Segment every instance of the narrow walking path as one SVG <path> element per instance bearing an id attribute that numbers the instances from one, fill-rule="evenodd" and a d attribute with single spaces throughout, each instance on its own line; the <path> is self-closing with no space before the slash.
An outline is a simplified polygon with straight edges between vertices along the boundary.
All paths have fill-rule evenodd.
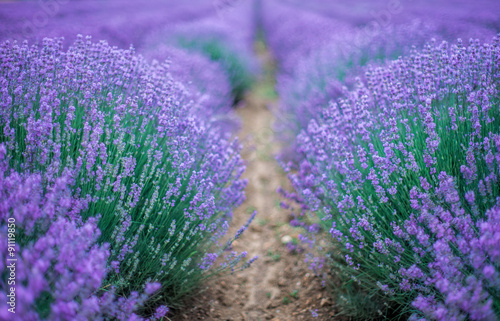
<path id="1" fill-rule="evenodd" d="M 276 321 L 293 320 L 327 320 L 329 303 L 326 294 L 319 281 L 311 272 L 304 261 L 304 254 L 291 254 L 284 243 L 292 239 L 298 241 L 299 230 L 289 226 L 290 213 L 278 206 L 282 198 L 276 191 L 278 187 L 289 188 L 289 182 L 285 174 L 275 159 L 278 149 L 272 126 L 274 118 L 271 109 L 277 105 L 277 98 L 274 92 L 274 78 L 273 61 L 263 46 L 257 48 L 264 69 L 264 73 L 237 111 L 242 121 L 242 127 L 238 135 L 243 145 L 243 156 L 247 163 L 247 168 L 244 176 L 249 181 L 246 191 L 246 200 L 242 206 L 236 209 L 231 227 L 232 234 L 245 223 L 253 211 L 257 210 L 257 217 L 250 227 L 234 245 L 234 251 L 248 251 L 248 259 L 258 254 L 259 258 L 250 268 L 211 282 L 186 312 L 174 320 L 234 320 L 257 321 L 272 320 Z M 312 311 L 318 310 L 319 318 L 313 318 Z"/>

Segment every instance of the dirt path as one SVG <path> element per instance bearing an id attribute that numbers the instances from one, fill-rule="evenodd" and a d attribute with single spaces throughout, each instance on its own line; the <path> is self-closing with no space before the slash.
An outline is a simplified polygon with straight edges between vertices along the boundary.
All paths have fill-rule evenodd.
<path id="1" fill-rule="evenodd" d="M 278 187 L 289 187 L 288 179 L 275 159 L 277 149 L 272 124 L 274 117 L 271 111 L 278 102 L 273 90 L 274 82 L 272 63 L 269 55 L 261 49 L 259 56 L 263 62 L 264 74 L 237 111 L 242 120 L 242 127 L 238 135 L 244 146 L 242 154 L 247 163 L 247 168 L 244 175 L 249 181 L 246 191 L 247 200 L 235 211 L 231 229 L 233 233 L 246 221 L 254 209 L 258 211 L 257 217 L 250 227 L 234 245 L 234 249 L 239 252 L 248 251 L 248 259 L 258 254 L 259 258 L 250 268 L 211 282 L 203 293 L 194 301 L 189 309 L 174 320 L 243 320 L 247 321 L 280 320 L 329 320 L 329 302 L 319 280 L 315 278 L 304 262 L 304 254 L 291 254 L 284 243 L 291 239 L 298 240 L 299 230 L 292 228 L 289 224 L 290 214 L 278 206 L 282 198 L 276 191 Z M 319 317 L 313 319 L 313 313 L 317 308 Z"/>

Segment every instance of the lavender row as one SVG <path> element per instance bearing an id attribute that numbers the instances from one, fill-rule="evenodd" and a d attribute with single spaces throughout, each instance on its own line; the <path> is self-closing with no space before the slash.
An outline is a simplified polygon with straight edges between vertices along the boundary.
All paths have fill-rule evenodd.
<path id="1" fill-rule="evenodd" d="M 27 1 L 3 3 L 0 7 L 0 41 L 10 40 L 40 42 L 46 37 L 65 37 L 65 45 L 70 45 L 78 34 L 88 35 L 98 40 L 105 40 L 112 45 L 128 49 L 131 45 L 140 50 L 147 35 L 168 25 L 197 19 L 214 14 L 215 8 L 211 1 L 198 0 L 186 5 L 180 3 L 152 0 L 142 2 L 132 1 L 86 1 L 48 0 L 46 1 Z"/>
<path id="2" fill-rule="evenodd" d="M 249 4 L 236 5 L 223 3 L 215 6 L 213 2 L 201 0 L 185 5 L 178 3 L 151 0 L 141 3 L 130 1 L 74 1 L 50 0 L 48 1 L 7 3 L 0 6 L 0 40 L 27 40 L 32 43 L 41 42 L 44 37 L 65 37 L 64 43 L 67 47 L 78 34 L 88 35 L 97 40 L 105 40 L 109 43 L 123 49 L 133 46 L 139 53 L 162 62 L 169 58 L 173 63 L 169 71 L 174 78 L 188 86 L 192 99 L 197 101 L 201 111 L 205 117 L 219 117 L 220 125 L 226 130 L 231 130 L 239 123 L 229 110 L 235 99 L 234 94 L 242 95 L 251 83 L 256 67 L 252 60 L 249 45 L 253 38 L 253 28 Z M 187 31 L 182 35 L 207 42 L 204 38 L 211 37 L 217 45 L 219 50 L 227 52 L 225 57 L 215 59 L 212 53 L 202 51 L 198 53 L 183 49 L 180 44 L 170 40 L 177 34 L 180 29 Z M 239 69 L 231 70 L 229 60 L 236 61 Z M 238 18 L 240 27 L 236 29 L 229 26 Z M 196 29 L 203 30 L 203 34 L 199 34 Z M 245 20 L 247 25 L 241 25 Z M 240 86 L 237 81 L 243 82 Z M 231 80 L 229 84 L 227 78 Z"/>
<path id="3" fill-rule="evenodd" d="M 368 67 L 364 80 L 358 79 L 353 90 L 346 93 L 344 98 L 331 102 L 298 137 L 299 151 L 303 157 L 296 175 L 288 168 L 297 195 L 290 195 L 318 218 L 319 225 L 312 225 L 301 239 L 325 255 L 310 259 L 316 269 L 326 262 L 329 273 L 342 280 L 345 287 L 336 293 L 344 313 L 357 317 L 408 315 L 413 320 L 497 320 L 500 316 L 500 258 L 496 244 L 500 241 L 500 227 L 498 220 L 500 201 L 500 133 L 498 105 L 500 101 L 500 40 L 497 36 L 490 44 L 472 40 L 469 45 L 434 42 L 382 67 Z M 323 234 L 317 235 L 320 230 L 328 232 L 331 246 L 322 245 Z M 370 302 L 372 309 L 359 309 L 360 302 Z M 304 225 L 306 221 L 298 219 L 293 224 Z"/>
<path id="4" fill-rule="evenodd" d="M 460 36 L 462 39 L 477 38 L 483 41 L 489 41 L 500 29 L 500 21 L 496 12 L 500 11 L 500 4 L 493 0 L 483 0 L 472 2 L 465 0 L 452 1 L 446 0 L 438 0 L 431 3 L 424 1 L 389 0 L 357 1 L 353 7 L 353 2 L 347 1 L 324 2 L 316 0 L 293 4 L 303 10 L 345 22 L 368 31 L 393 25 L 401 25 L 416 19 L 423 23 L 436 26 L 440 33 L 447 40 L 453 40 Z"/>
<path id="5" fill-rule="evenodd" d="M 194 100 L 187 87 L 170 76 L 168 62 L 148 62 L 132 50 L 124 50 L 109 46 L 104 40 L 98 43 L 80 37 L 67 50 L 63 50 L 63 39 L 44 39 L 42 46 L 5 42 L 0 47 L 1 81 L 0 122 L 0 142 L 5 150 L 3 172 L 2 191 L 9 197 L 34 198 L 33 209 L 46 203 L 39 198 L 49 198 L 55 204 L 35 217 L 16 217 L 16 229 L 27 233 L 30 226 L 42 226 L 41 233 L 19 245 L 27 269 L 32 262 L 45 262 L 54 254 L 58 274 L 39 272 L 40 283 L 28 283 L 25 291 L 34 293 L 24 304 L 23 313 L 34 320 L 50 315 L 55 320 L 72 320 L 92 314 L 118 318 L 132 312 L 145 316 L 163 315 L 205 279 L 216 274 L 248 266 L 252 260 L 245 262 L 246 253 L 229 252 L 233 237 L 224 242 L 233 207 L 243 202 L 246 182 L 240 178 L 244 168 L 237 141 L 230 139 L 231 133 L 222 131 L 213 117 L 199 118 L 202 99 Z M 89 261 L 89 268 L 100 272 L 90 275 L 84 270 L 78 275 L 66 276 L 64 270 L 76 265 L 79 258 L 90 253 L 102 257 L 106 263 Z M 52 241 L 50 246 L 61 251 L 37 257 L 29 253 L 43 248 L 46 237 Z M 74 232 L 73 249 L 66 249 L 61 228 Z M 52 290 L 57 282 L 72 283 L 70 295 Z M 89 277 L 94 281 L 83 288 L 77 285 Z M 64 197 L 54 199 L 50 191 L 62 193 Z M 37 190 L 15 186 L 36 185 Z M 81 254 L 64 256 L 68 250 Z M 13 208 L 13 213 L 23 213 L 22 209 Z M 91 238 L 87 237 L 90 228 L 94 230 Z M 77 299 L 84 296 L 91 301 Z M 11 212 L 8 208 L 3 215 Z"/>
<path id="6" fill-rule="evenodd" d="M 300 131 L 306 128 L 310 120 L 320 114 L 330 100 L 342 97 L 345 91 L 352 88 L 355 77 L 363 77 L 365 65 L 382 63 L 408 53 L 413 46 L 420 48 L 433 37 L 438 40 L 472 36 L 483 39 L 491 39 L 495 33 L 493 17 L 484 21 L 472 19 L 472 14 L 466 19 L 463 7 L 451 10 L 443 3 L 430 14 L 416 15 L 424 8 L 399 1 L 359 3 L 355 15 L 345 13 L 347 3 L 337 2 L 330 4 L 320 4 L 313 1 L 306 4 L 291 4 L 284 1 L 271 1 L 262 6 L 263 26 L 271 49 L 278 61 L 280 68 L 277 88 L 282 100 L 279 112 L 280 119 L 276 129 L 281 133 L 282 139 L 291 147 L 282 155 L 289 159 L 296 157 L 295 138 Z M 495 6 L 491 3 L 481 8 L 483 15 Z"/>
<path id="7" fill-rule="evenodd" d="M 231 95 L 236 102 L 242 99 L 245 93 L 250 87 L 258 71 L 258 67 L 253 55 L 253 42 L 255 38 L 255 20 L 253 16 L 253 2 L 223 2 L 219 5 L 215 4 L 216 12 L 203 18 L 167 26 L 149 35 L 145 41 L 145 54 L 160 59 L 171 52 L 168 48 L 173 47 L 184 50 L 186 55 L 192 54 L 201 55 L 218 64 L 229 81 L 231 88 Z M 218 73 L 214 73 L 210 70 L 205 72 L 206 75 L 211 74 L 213 78 Z M 200 63 L 198 68 L 204 68 Z"/>
<path id="8" fill-rule="evenodd" d="M 8 263 L 1 266 L 2 274 L 10 276 L 0 281 L 3 290 L 0 294 L 2 298 L 0 316 L 2 320 L 43 320 L 102 320 L 113 317 L 119 320 L 142 320 L 135 312 L 159 287 L 158 283 L 147 284 L 142 295 L 134 291 L 127 299 L 116 296 L 116 287 L 110 288 L 107 292 L 99 291 L 107 273 L 106 262 L 110 254 L 108 244 L 100 245 L 96 243 L 100 235 L 94 217 L 83 224 L 79 217 L 79 209 L 75 206 L 79 201 L 70 194 L 67 177 L 60 177 L 53 184 L 42 186 L 42 176 L 38 174 L 24 175 L 8 169 L 6 145 L 0 145 L 0 187 L 1 203 L 0 217 L 4 223 L 0 226 L 0 235 L 15 244 L 15 252 L 7 251 L 7 247 L 3 247 L 1 254 L 2 261 Z M 169 312 L 167 307 L 159 306 L 150 320 L 159 319 Z"/>
<path id="9" fill-rule="evenodd" d="M 234 132 L 239 125 L 239 121 L 234 115 L 232 111 L 232 105 L 233 99 L 230 82 L 222 67 L 216 62 L 210 60 L 210 58 L 198 53 L 189 52 L 181 48 L 164 44 L 158 44 L 154 49 L 144 50 L 143 54 L 147 59 L 165 62 L 168 64 L 168 73 L 185 87 L 186 94 L 192 101 L 196 102 L 195 107 L 201 118 L 208 120 L 222 129 L 229 132 Z"/>

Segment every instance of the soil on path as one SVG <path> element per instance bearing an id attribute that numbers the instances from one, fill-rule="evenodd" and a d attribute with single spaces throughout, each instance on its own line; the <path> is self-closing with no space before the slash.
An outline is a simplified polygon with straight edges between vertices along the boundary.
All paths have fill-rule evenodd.
<path id="1" fill-rule="evenodd" d="M 301 253 L 291 253 L 285 245 L 286 241 L 298 241 L 299 230 L 289 226 L 290 212 L 278 206 L 282 198 L 276 191 L 279 186 L 289 190 L 290 185 L 285 174 L 275 159 L 278 146 L 272 127 L 274 118 L 272 110 L 277 105 L 277 99 L 274 93 L 274 77 L 272 60 L 263 48 L 257 48 L 264 67 L 264 74 L 236 111 L 242 121 L 242 127 L 238 135 L 243 145 L 242 155 L 248 164 L 244 177 L 248 179 L 248 185 L 246 189 L 246 200 L 242 206 L 235 210 L 234 217 L 230 230 L 234 234 L 247 220 L 253 211 L 257 209 L 257 217 L 246 232 L 234 244 L 234 251 L 248 251 L 248 259 L 258 254 L 259 258 L 249 269 L 211 281 L 188 305 L 174 320 L 235 320 L 256 321 L 273 320 L 277 321 L 298 320 L 331 320 L 333 316 L 328 296 L 319 279 L 312 274 L 304 260 L 305 256 Z M 317 312 L 319 317 L 313 317 L 313 312 Z"/>

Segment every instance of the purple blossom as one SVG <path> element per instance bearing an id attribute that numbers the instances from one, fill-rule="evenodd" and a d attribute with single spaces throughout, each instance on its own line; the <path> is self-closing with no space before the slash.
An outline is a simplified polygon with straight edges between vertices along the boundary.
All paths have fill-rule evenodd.
<path id="1" fill-rule="evenodd" d="M 71 198 L 65 181 L 60 180 L 52 185 L 48 185 L 45 194 L 40 187 L 40 174 L 24 175 L 14 172 L 7 175 L 4 156 L 1 154 L 0 189 L 1 198 L 0 207 L 0 216 L 3 222 L 0 226 L 0 233 L 6 240 L 9 234 L 13 234 L 16 241 L 15 252 L 9 252 L 5 246 L 1 253 L 2 260 L 15 258 L 14 264 L 15 270 L 14 284 L 7 285 L 7 279 L 1 279 L 0 283 L 4 289 L 14 288 L 16 297 L 15 308 L 16 317 L 25 320 L 44 320 L 37 310 L 37 301 L 43 299 L 45 294 L 50 292 L 50 302 L 47 307 L 47 318 L 54 320 L 79 320 L 88 319 L 101 320 L 109 315 L 108 309 L 120 310 L 123 308 L 115 296 L 109 296 L 110 301 L 103 305 L 103 297 L 98 294 L 106 276 L 106 261 L 110 253 L 108 244 L 100 245 L 96 243 L 101 233 L 97 227 L 96 218 L 90 218 L 85 224 L 76 218 L 69 218 L 68 213 L 72 212 L 72 206 L 77 206 L 79 200 Z M 7 305 L 9 291 L 1 291 L 2 300 L 0 316 L 4 319 L 10 319 L 13 314 L 7 310 L 12 307 Z M 135 307 L 123 320 L 133 316 L 140 320 L 134 313 Z M 3 265 L 1 273 L 9 273 L 9 266 Z M 141 303 L 136 301 L 133 306 L 138 307 Z M 15 221 L 12 225 L 6 222 Z"/>
<path id="2" fill-rule="evenodd" d="M 228 247 L 218 241 L 226 235 L 233 208 L 243 202 L 246 182 L 240 178 L 245 167 L 239 154 L 240 144 L 211 119 L 205 120 L 199 112 L 198 102 L 191 99 L 182 83 L 171 78 L 168 63 L 148 62 L 132 50 L 123 50 L 79 36 L 69 48 L 64 50 L 62 39 L 45 39 L 40 46 L 7 42 L 0 45 L 0 81 L 2 85 L 0 125 L 8 134 L 0 151 L 3 158 L 2 170 L 15 179 L 34 173 L 26 178 L 33 192 L 13 192 L 1 200 L 16 200 L 13 215 L 29 229 L 49 228 L 51 222 L 61 215 L 77 222 L 93 222 L 102 233 L 91 238 L 99 244 L 109 243 L 108 255 L 99 262 L 108 274 L 100 274 L 98 267 L 88 287 L 113 289 L 110 295 L 99 299 L 110 305 L 110 309 L 99 312 L 117 318 L 130 317 L 138 308 L 153 311 L 157 306 L 181 299 L 176 295 L 178 287 L 184 287 L 183 293 L 188 293 L 205 277 L 206 269 L 198 268 L 210 247 L 221 253 Z M 30 193 L 36 194 L 46 189 L 51 200 L 48 209 L 25 207 Z M 70 301 L 58 304 L 55 309 L 68 317 L 78 310 Z M 227 269 L 246 265 L 243 254 L 227 259 Z M 152 292 L 150 283 L 163 285 L 150 300 L 147 292 Z M 67 290 L 76 293 L 67 297 L 71 301 L 77 294 L 78 285 L 70 284 Z M 62 271 L 72 263 L 62 259 L 56 268 Z M 77 249 L 62 247 L 65 257 L 72 256 Z M 35 245 L 43 249 L 50 238 L 42 238 Z M 128 298 L 117 297 L 116 293 L 131 293 Z M 33 214 L 24 219 L 26 210 Z M 8 128 L 25 128 L 13 132 Z M 89 233 L 87 226 L 81 233 Z M 64 243 L 60 237 L 56 243 Z"/>
<path id="3" fill-rule="evenodd" d="M 311 109 L 313 118 L 297 137 L 297 149 L 302 157 L 294 173 L 292 166 L 286 168 L 303 209 L 317 215 L 332 237 L 332 249 L 325 257 L 339 277 L 347 282 L 353 280 L 364 288 L 378 291 L 379 298 L 389 304 L 417 308 L 414 318 L 446 320 L 457 319 L 492 320 L 498 317 L 499 266 L 497 262 L 498 242 L 496 220 L 499 198 L 499 158 L 495 156 L 499 134 L 498 113 L 488 106 L 498 95 L 499 40 L 496 36 L 490 43 L 481 44 L 472 39 L 467 47 L 460 40 L 455 44 L 433 40 L 421 49 L 381 66 L 374 65 L 367 68 L 365 77 L 357 80 L 353 89 L 338 96 L 332 94 L 330 103 L 318 112 Z M 318 237 L 311 230 L 300 238 L 313 248 L 323 250 L 324 246 L 317 241 Z M 455 103 L 455 97 L 462 97 L 463 101 Z"/>

